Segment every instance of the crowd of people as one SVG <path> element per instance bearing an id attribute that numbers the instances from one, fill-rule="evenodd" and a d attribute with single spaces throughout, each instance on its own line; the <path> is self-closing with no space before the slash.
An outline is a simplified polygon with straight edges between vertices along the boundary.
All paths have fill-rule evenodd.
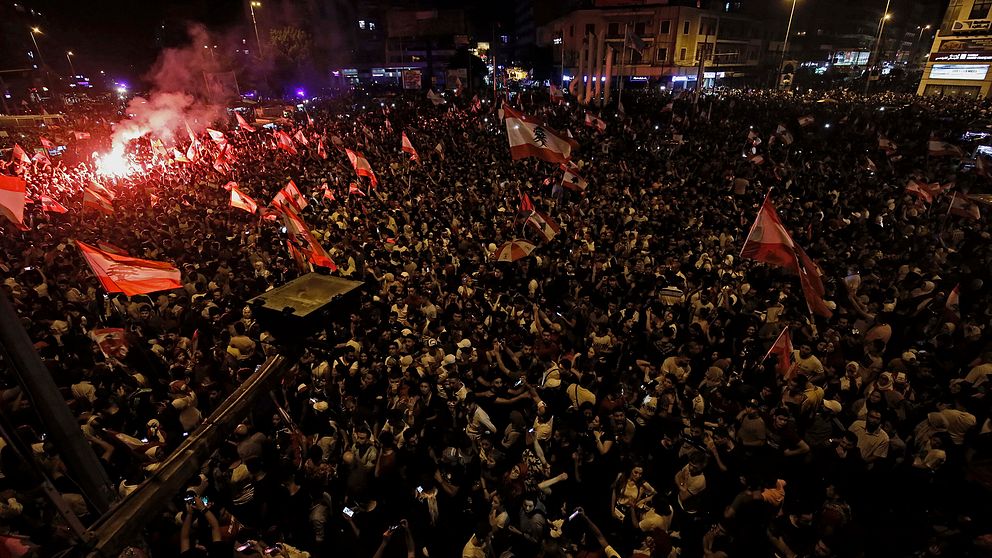
<path id="1" fill-rule="evenodd" d="M 69 141 L 64 163 L 6 166 L 27 178 L 29 197 L 51 196 L 69 210 L 61 215 L 28 205 L 24 230 L 2 223 L 0 271 L 5 292 L 122 498 L 135 489 L 266 357 L 283 352 L 286 344 L 245 302 L 310 271 L 288 253 L 283 225 L 230 206 L 229 181 L 264 205 L 292 179 L 309 201 L 300 214 L 337 266 L 333 274 L 363 282 L 359 309 L 313 332 L 269 399 L 265 397 L 149 526 L 140 547 L 151 556 L 559 557 L 984 556 L 992 551 L 989 506 L 992 425 L 987 394 L 992 369 L 988 222 L 947 211 L 956 198 L 980 200 L 990 181 L 969 157 L 928 155 L 931 136 L 973 148 L 960 138 L 967 131 L 988 132 L 985 102 L 905 96 L 728 91 L 695 98 L 654 92 L 624 92 L 625 113 L 556 103 L 536 92 L 510 101 L 580 143 L 572 157 L 587 189 L 562 188 L 559 166 L 534 159 L 512 161 L 496 104 L 452 97 L 441 106 L 419 96 L 315 102 L 286 131 L 297 139 L 296 155 L 277 148 L 268 129 L 249 132 L 227 123 L 228 167 L 215 168 L 215 143 L 201 134 L 201 160 L 154 164 L 135 176 L 100 176 L 84 161 L 92 142 L 109 141 L 113 115 L 74 124 L 93 138 Z M 821 267 L 832 317 L 811 316 L 796 275 L 739 255 L 766 194 L 795 240 Z M 1 447 L 0 526 L 44 556 L 72 542 L 19 462 Z M 181 289 L 131 297 L 104 291 L 72 243 L 74 239 L 173 264 L 181 270 Z M 3 390 L 4 413 L 84 524 L 95 517 L 20 386 L 8 375 Z M 82 188 L 92 179 L 116 194 L 112 215 L 82 208 Z M 525 223 L 521 193 L 562 229 L 549 241 Z M 501 244 L 519 237 L 538 246 L 529 256 L 511 263 L 492 260 Z M 765 354 L 786 326 L 795 351 L 786 371 Z M 378 176 L 377 187 L 357 176 L 341 147 L 363 152 Z M 109 350 L 92 332 L 124 328 L 123 341 Z M 936 185 L 931 202 L 904 189 L 910 180 Z M 403 131 L 420 153 L 417 162 L 399 148 Z M 605 120 L 605 130 L 583 125 L 586 110 Z M 172 140 L 184 154 L 189 144 L 182 130 Z M 130 147 L 150 157 L 148 137 Z"/>

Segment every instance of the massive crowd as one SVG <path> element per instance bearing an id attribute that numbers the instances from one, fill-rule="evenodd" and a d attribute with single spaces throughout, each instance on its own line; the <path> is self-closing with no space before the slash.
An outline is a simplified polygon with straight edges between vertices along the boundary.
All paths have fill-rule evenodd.
<path id="1" fill-rule="evenodd" d="M 254 317 L 245 301 L 304 273 L 287 250 L 281 225 L 229 206 L 229 180 L 264 205 L 291 179 L 309 199 L 301 215 L 338 266 L 334 274 L 362 281 L 361 308 L 314 335 L 270 398 L 264 398 L 146 532 L 142 546 L 152 556 L 317 556 L 544 557 L 985 556 L 990 550 L 990 405 L 989 225 L 948 211 L 952 198 L 989 192 L 988 178 L 966 158 L 927 155 L 930 136 L 973 147 L 958 139 L 967 131 L 988 131 L 985 104 L 970 100 L 743 91 L 673 99 L 669 94 L 625 92 L 626 114 L 602 110 L 605 132 L 583 125 L 584 108 L 550 103 L 538 94 L 514 101 L 581 144 L 572 156 L 589 187 L 583 192 L 562 187 L 558 166 L 532 159 L 512 161 L 495 105 L 456 99 L 437 107 L 418 96 L 313 103 L 295 125 L 309 142 L 296 156 L 275 148 L 268 130 L 226 132 L 235 157 L 221 173 L 208 157 L 125 178 L 95 177 L 86 165 L 24 166 L 30 197 L 52 196 L 69 210 L 63 215 L 28 206 L 25 232 L 2 223 L 0 277 L 29 334 L 122 497 L 134 489 L 282 341 Z M 811 317 L 795 274 L 739 256 L 742 244 L 768 190 L 785 226 L 821 267 L 832 318 Z M 182 289 L 132 297 L 105 293 L 71 242 L 113 245 L 133 256 L 174 263 L 182 272 Z M 0 450 L 0 526 L 46 556 L 69 542 L 8 451 Z M 3 387 L 4 412 L 84 523 L 94 518 L 24 394 L 8 376 Z M 68 140 L 67 162 L 84 156 L 110 135 L 110 115 L 73 124 L 91 140 Z M 81 186 L 93 177 L 117 195 L 111 216 L 81 208 Z M 520 191 L 562 227 L 550 242 L 522 222 Z M 763 356 L 786 325 L 797 351 L 785 374 Z M 530 256 L 511 263 L 491 261 L 498 246 L 520 236 L 538 245 Z M 339 146 L 363 152 L 378 175 L 377 188 L 358 178 Z M 124 348 L 102 351 L 90 332 L 107 326 L 126 329 Z M 941 184 L 931 204 L 905 190 L 908 180 Z M 403 130 L 421 153 L 417 163 L 399 148 Z M 8 138 L 34 147 L 33 137 Z"/>

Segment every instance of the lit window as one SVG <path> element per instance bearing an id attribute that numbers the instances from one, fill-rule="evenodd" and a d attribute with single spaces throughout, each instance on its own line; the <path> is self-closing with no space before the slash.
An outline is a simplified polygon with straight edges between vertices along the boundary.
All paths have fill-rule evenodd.
<path id="1" fill-rule="evenodd" d="M 368 29 L 371 30 L 375 30 L 376 26 L 374 22 L 368 22 Z"/>
<path id="2" fill-rule="evenodd" d="M 358 23 L 360 29 L 366 29 L 366 21 L 364 20 L 359 20 Z"/>

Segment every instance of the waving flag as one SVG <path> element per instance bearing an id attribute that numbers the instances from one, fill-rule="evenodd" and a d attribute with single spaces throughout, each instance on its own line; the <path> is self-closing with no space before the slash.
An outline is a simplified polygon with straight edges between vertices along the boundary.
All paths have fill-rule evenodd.
<path id="1" fill-rule="evenodd" d="M 55 149 L 56 146 L 49 140 L 42 136 L 40 137 L 39 138 L 40 142 L 45 149 L 50 150 Z"/>
<path id="2" fill-rule="evenodd" d="M 278 208 L 287 206 L 298 212 L 307 207 L 308 203 L 306 199 L 299 190 L 294 181 L 290 180 L 287 185 L 276 194 L 272 201 L 272 205 Z"/>
<path id="3" fill-rule="evenodd" d="M 296 132 L 293 137 L 297 142 L 305 146 L 310 145 L 304 133 L 303 135 L 302 129 Z"/>
<path id="4" fill-rule="evenodd" d="M 222 145 L 227 143 L 227 139 L 224 133 L 220 131 L 208 128 L 206 130 L 211 139 L 217 144 Z"/>
<path id="5" fill-rule="evenodd" d="M 40 205 L 43 211 L 64 214 L 69 211 L 57 201 L 46 195 L 40 195 Z"/>
<path id="6" fill-rule="evenodd" d="M 443 162 L 445 159 L 444 151 L 442 142 L 439 142 L 436 146 L 434 150 L 438 155 Z"/>
<path id="7" fill-rule="evenodd" d="M 281 213 L 290 239 L 307 260 L 315 265 L 328 268 L 333 272 L 338 268 L 331 259 L 328 253 L 320 245 L 300 216 L 290 208 L 282 208 Z"/>
<path id="8" fill-rule="evenodd" d="M 336 199 L 333 191 L 329 187 L 325 182 L 322 188 L 322 198 L 329 201 L 335 201 Z"/>
<path id="9" fill-rule="evenodd" d="M 945 304 L 945 313 L 949 318 L 949 320 L 955 323 L 960 322 L 961 317 L 960 306 L 960 284 L 957 284 L 948 295 Z"/>
<path id="10" fill-rule="evenodd" d="M 941 157 L 948 156 L 960 158 L 964 158 L 964 152 L 959 147 L 943 141 L 932 139 L 928 141 L 928 155 L 935 157 Z"/>
<path id="11" fill-rule="evenodd" d="M 116 199 L 116 195 L 110 190 L 101 184 L 91 179 L 86 187 L 91 189 L 102 195 L 102 196 L 111 200 Z"/>
<path id="12" fill-rule="evenodd" d="M 786 379 L 790 379 L 794 369 L 794 351 L 790 333 L 787 325 L 781 332 L 772 345 L 763 360 L 764 361 L 772 357 L 776 358 L 776 371 Z"/>
<path id="13" fill-rule="evenodd" d="M 402 151 L 410 154 L 410 159 L 413 161 L 419 161 L 420 159 L 412 143 L 404 132 L 401 132 L 401 147 Z"/>
<path id="14" fill-rule="evenodd" d="M 807 115 L 798 118 L 798 122 L 801 127 L 805 127 L 813 124 L 816 121 L 812 115 Z"/>
<path id="15" fill-rule="evenodd" d="M 888 139 L 884 137 L 880 136 L 878 139 L 878 148 L 883 151 L 886 155 L 890 157 L 897 152 L 897 147 L 895 143 Z"/>
<path id="16" fill-rule="evenodd" d="M 585 125 L 589 127 L 594 127 L 600 132 L 605 132 L 606 128 L 606 122 L 595 116 L 590 113 L 586 112 L 585 115 Z"/>
<path id="17" fill-rule="evenodd" d="M 348 195 L 366 196 L 366 193 L 362 191 L 357 183 L 353 182 L 349 184 L 349 188 Z"/>
<path id="18" fill-rule="evenodd" d="M 83 209 L 93 209 L 108 214 L 113 214 L 114 211 L 111 199 L 109 199 L 101 193 L 88 186 L 84 188 L 83 203 Z"/>
<path id="19" fill-rule="evenodd" d="M 183 163 L 189 163 L 191 162 L 181 150 L 174 148 L 173 147 L 172 152 L 173 161 Z"/>
<path id="20" fill-rule="evenodd" d="M 549 86 L 550 91 L 550 95 L 551 101 L 557 104 L 561 104 L 565 102 L 564 93 L 558 87 L 553 84 Z"/>
<path id="21" fill-rule="evenodd" d="M 20 145 L 15 143 L 12 152 L 12 157 L 11 162 L 21 164 L 31 164 L 31 158 Z"/>
<path id="22" fill-rule="evenodd" d="M 520 202 L 520 207 L 519 211 L 522 212 L 529 213 L 535 211 L 535 207 L 532 201 L 529 196 L 526 192 L 519 192 Z"/>
<path id="23" fill-rule="evenodd" d="M 245 210 L 251 214 L 253 214 L 257 211 L 258 205 L 252 198 L 244 193 L 238 188 L 237 184 L 232 182 L 230 190 L 230 206 Z"/>
<path id="24" fill-rule="evenodd" d="M 87 140 L 91 138 L 91 134 L 87 132 L 83 132 L 75 131 L 73 133 L 75 139 L 78 140 Z"/>
<path id="25" fill-rule="evenodd" d="M 928 184 L 920 182 L 914 179 L 910 179 L 905 188 L 905 191 L 919 197 L 920 199 L 928 204 L 932 203 L 934 196 L 941 191 L 940 185 L 936 183 L 932 184 Z"/>
<path id="26" fill-rule="evenodd" d="M 257 130 L 252 126 L 236 111 L 235 114 L 238 126 L 241 129 L 248 132 L 254 132 Z"/>
<path id="27" fill-rule="evenodd" d="M 564 172 L 562 180 L 562 186 L 571 190 L 580 192 L 585 191 L 588 185 L 588 181 L 576 173 L 575 169 L 577 168 L 574 164 L 570 163 L 568 165 L 564 164 L 560 165 L 560 167 Z"/>
<path id="28" fill-rule="evenodd" d="M 446 103 L 446 100 L 442 97 L 434 92 L 433 90 L 429 90 L 427 94 L 427 99 L 431 101 L 435 106 L 441 105 Z"/>
<path id="29" fill-rule="evenodd" d="M 320 158 L 325 160 L 329 158 L 324 144 L 323 138 L 318 139 L 318 146 L 317 153 Z"/>
<path id="30" fill-rule="evenodd" d="M 75 243 L 80 250 L 86 262 L 107 292 L 121 292 L 130 296 L 174 289 L 182 287 L 179 270 L 169 263 L 141 259 L 110 253 L 76 240 Z"/>
<path id="31" fill-rule="evenodd" d="M 503 107 L 507 134 L 512 159 L 516 160 L 528 157 L 535 157 L 551 163 L 563 163 L 571 158 L 571 150 L 578 147 L 577 143 L 564 137 L 554 130 L 544 125 L 541 120 L 519 113 L 504 103 Z"/>
<path id="32" fill-rule="evenodd" d="M 26 197 L 26 181 L 18 177 L 0 175 L 0 215 L 6 218 L 19 227 L 23 227 L 23 214 Z"/>
<path id="33" fill-rule="evenodd" d="M 820 270 L 816 263 L 797 245 L 784 227 L 769 199 L 766 198 L 760 210 L 744 244 L 740 256 L 745 257 L 784 268 L 799 275 L 802 288 L 810 311 L 829 318 L 833 314 L 826 306 L 822 298 L 825 292 L 820 276 Z"/>
<path id="34" fill-rule="evenodd" d="M 527 219 L 526 223 L 535 229 L 542 237 L 546 241 L 551 241 L 560 230 L 560 226 L 551 219 L 547 214 L 535 209 Z"/>
<path id="35" fill-rule="evenodd" d="M 639 37 L 633 33 L 631 31 L 629 26 L 624 26 L 626 27 L 625 31 L 624 46 L 638 52 L 639 54 L 643 52 L 646 47 L 645 42 Z"/>
<path id="36" fill-rule="evenodd" d="M 292 140 L 284 131 L 278 130 L 274 135 L 277 141 L 277 147 L 293 155 L 299 154 Z"/>
<path id="37" fill-rule="evenodd" d="M 974 220 L 979 220 L 981 216 L 979 208 L 966 194 L 959 194 L 955 192 L 952 197 L 948 211 L 949 214 Z"/>
<path id="38" fill-rule="evenodd" d="M 361 154 L 349 149 L 345 149 L 347 157 L 353 166 L 355 171 L 358 176 L 364 176 L 369 177 L 372 187 L 377 187 L 377 179 L 367 159 Z"/>

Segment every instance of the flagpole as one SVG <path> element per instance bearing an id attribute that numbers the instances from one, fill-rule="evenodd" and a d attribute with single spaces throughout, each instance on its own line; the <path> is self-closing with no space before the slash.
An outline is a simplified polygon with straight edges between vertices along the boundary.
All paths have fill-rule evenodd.
<path id="1" fill-rule="evenodd" d="M 621 60 L 618 78 L 619 83 L 618 86 L 618 106 L 622 106 L 622 96 L 623 90 L 626 59 L 628 24 L 629 23 L 625 23 L 624 34 L 624 39 L 622 51 Z"/>

